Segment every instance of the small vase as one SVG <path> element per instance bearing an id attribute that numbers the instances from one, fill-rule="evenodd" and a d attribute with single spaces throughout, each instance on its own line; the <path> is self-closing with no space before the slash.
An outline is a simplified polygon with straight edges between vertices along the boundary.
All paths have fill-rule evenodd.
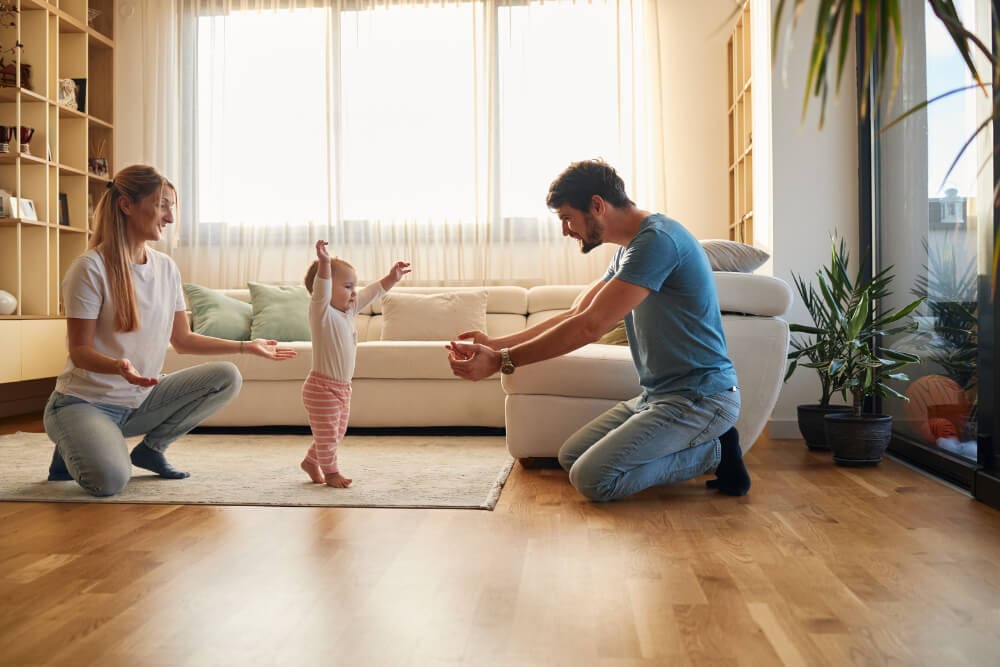
<path id="1" fill-rule="evenodd" d="M 0 315 L 11 315 L 16 311 L 17 305 L 17 300 L 14 295 L 4 290 L 0 290 Z"/>
<path id="2" fill-rule="evenodd" d="M 816 451 L 828 451 L 830 448 L 826 440 L 824 416 L 828 414 L 851 412 L 851 406 L 841 405 L 806 404 L 797 406 L 798 426 L 808 449 Z"/>
<path id="3" fill-rule="evenodd" d="M 30 150 L 29 143 L 35 131 L 34 127 L 20 126 L 20 149 L 22 153 L 30 154 Z"/>

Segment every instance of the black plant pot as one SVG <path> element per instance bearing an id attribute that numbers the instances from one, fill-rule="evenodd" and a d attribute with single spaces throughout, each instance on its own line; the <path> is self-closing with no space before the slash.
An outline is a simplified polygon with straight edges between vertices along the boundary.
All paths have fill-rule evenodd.
<path id="1" fill-rule="evenodd" d="M 797 406 L 798 425 L 807 447 L 811 450 L 828 451 L 830 448 L 826 440 L 824 416 L 828 414 L 850 412 L 852 407 L 844 405 L 805 404 Z"/>
<path id="2" fill-rule="evenodd" d="M 892 415 L 874 414 L 865 414 L 858 416 L 848 414 L 830 414 L 825 417 L 826 439 L 832 450 L 834 463 L 845 466 L 873 466 L 879 464 L 891 439 L 892 431 Z"/>

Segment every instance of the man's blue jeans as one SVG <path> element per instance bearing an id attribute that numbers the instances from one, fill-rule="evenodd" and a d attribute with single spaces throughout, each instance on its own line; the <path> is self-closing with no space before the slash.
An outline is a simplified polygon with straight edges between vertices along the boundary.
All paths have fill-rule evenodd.
<path id="1" fill-rule="evenodd" d="M 151 449 L 162 452 L 175 440 L 187 433 L 238 394 L 243 380 L 236 366 L 229 362 L 210 362 L 163 376 L 138 408 L 88 402 L 78 397 L 53 392 L 44 411 L 44 423 L 47 434 L 56 445 L 70 474 L 84 490 L 95 496 L 117 495 L 130 479 L 132 465 L 124 438 L 145 434 L 143 442 Z"/>
<path id="2" fill-rule="evenodd" d="M 740 412 L 740 392 L 735 389 L 694 400 L 678 395 L 645 398 L 641 396 L 620 403 L 592 421 L 572 435 L 560 449 L 559 462 L 569 473 L 570 482 L 588 499 L 596 501 L 615 500 L 653 486 L 687 480 L 713 470 L 719 465 L 721 453 L 719 437 L 735 424 Z"/>

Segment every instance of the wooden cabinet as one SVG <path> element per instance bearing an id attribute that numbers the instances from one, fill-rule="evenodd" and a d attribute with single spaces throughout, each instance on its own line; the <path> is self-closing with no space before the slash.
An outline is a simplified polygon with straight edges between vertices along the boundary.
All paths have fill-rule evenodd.
<path id="1" fill-rule="evenodd" d="M 53 377 L 59 374 L 65 365 L 67 355 L 66 338 L 66 320 L 59 318 L 27 320 L 0 320 L 0 345 L 5 353 L 0 356 L 0 383 L 4 383 Z"/>
<path id="2" fill-rule="evenodd" d="M 0 50 L 5 64 L 0 85 L 0 288 L 17 298 L 15 313 L 0 317 L 0 342 L 6 343 L 0 367 L 0 383 L 56 375 L 61 370 L 66 354 L 64 310 L 60 297 L 60 282 L 71 262 L 87 249 L 92 206 L 106 187 L 113 168 L 110 162 L 114 146 L 114 56 L 115 0 L 24 0 L 0 4 Z"/>
<path id="3" fill-rule="evenodd" d="M 750 6 L 748 1 L 743 8 L 727 44 L 728 63 L 729 179 L 729 239 L 752 244 L 754 239 L 753 228 L 752 163 L 753 163 L 751 109 L 752 100 Z"/>

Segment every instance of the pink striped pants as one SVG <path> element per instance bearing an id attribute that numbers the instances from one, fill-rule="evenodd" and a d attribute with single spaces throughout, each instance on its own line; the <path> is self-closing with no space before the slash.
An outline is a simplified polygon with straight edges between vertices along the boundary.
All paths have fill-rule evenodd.
<path id="1" fill-rule="evenodd" d="M 337 461 L 337 448 L 346 432 L 350 410 L 352 388 L 350 382 L 342 382 L 326 375 L 311 371 L 307 377 L 302 389 L 303 401 L 314 440 L 307 454 L 306 459 L 319 465 L 324 474 L 339 472 Z"/>

